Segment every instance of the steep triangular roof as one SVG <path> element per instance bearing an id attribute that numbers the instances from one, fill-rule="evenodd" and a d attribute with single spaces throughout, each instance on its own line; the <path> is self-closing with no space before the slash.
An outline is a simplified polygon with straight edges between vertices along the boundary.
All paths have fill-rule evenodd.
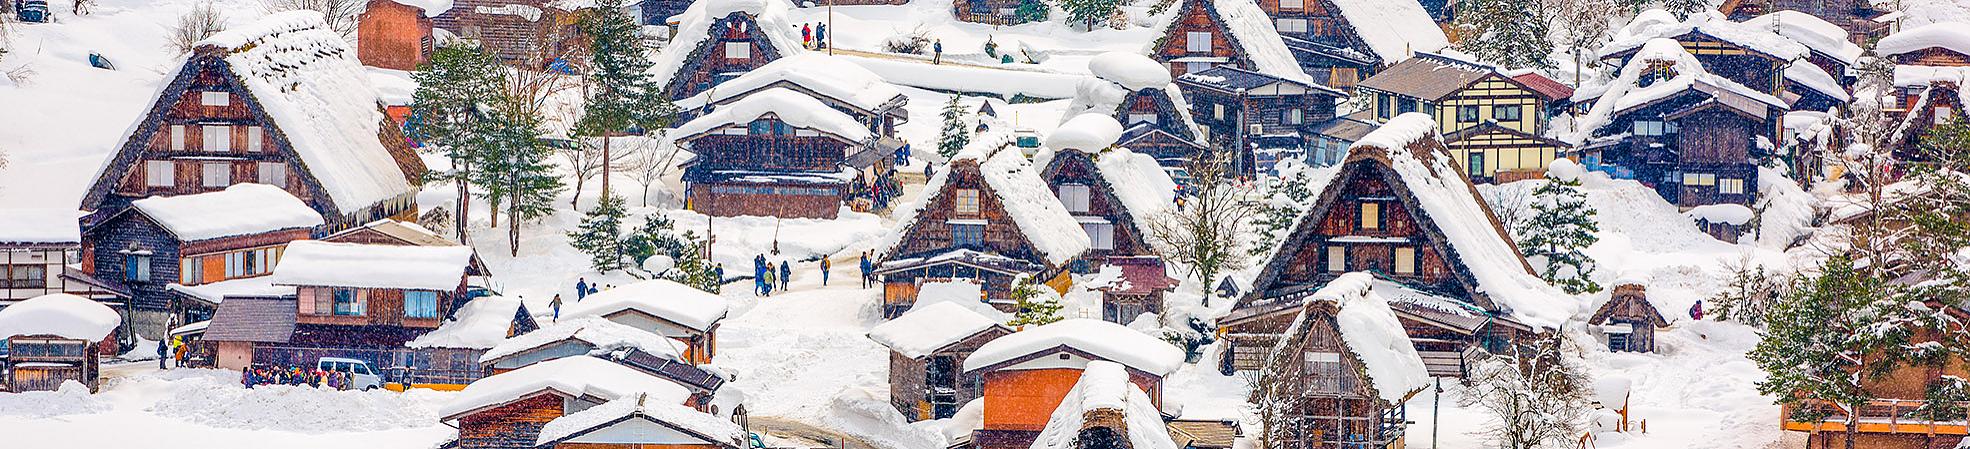
<path id="1" fill-rule="evenodd" d="M 1303 83 L 1312 83 L 1312 77 L 1306 73 L 1277 31 L 1270 16 L 1252 0 L 1182 0 L 1177 13 L 1168 15 L 1167 21 L 1155 27 L 1164 30 L 1161 38 L 1150 42 L 1145 51 L 1153 55 L 1160 44 L 1171 38 L 1177 27 L 1193 8 L 1202 11 L 1231 44 L 1240 59 L 1256 71 Z"/>
<path id="2" fill-rule="evenodd" d="M 686 88 L 678 74 L 694 69 L 707 62 L 712 47 L 719 42 L 717 38 L 735 26 L 745 30 L 750 39 L 763 49 L 763 54 L 753 54 L 750 59 L 769 63 L 782 57 L 806 51 L 795 32 L 798 27 L 786 18 L 786 13 L 791 7 L 786 0 L 705 0 L 693 3 L 684 13 L 678 15 L 677 33 L 653 59 L 654 63 L 649 72 L 657 83 L 662 85 L 675 100 L 697 92 Z"/>
<path id="3" fill-rule="evenodd" d="M 1276 357 L 1290 357 L 1295 348 L 1289 347 L 1311 331 L 1317 320 L 1323 320 L 1338 334 L 1350 358 L 1360 365 L 1360 373 L 1368 382 L 1360 386 L 1368 389 L 1371 396 L 1386 401 L 1391 405 L 1399 405 L 1428 386 L 1431 376 L 1389 302 L 1373 288 L 1376 280 L 1370 273 L 1351 272 L 1334 279 L 1307 297 L 1272 353 Z"/>
<path id="4" fill-rule="evenodd" d="M 1054 150 L 1048 147 L 1035 157 L 1047 164 L 1040 174 L 1050 185 L 1071 164 L 1081 164 L 1096 175 L 1090 193 L 1103 195 L 1109 204 L 1115 204 L 1121 225 L 1129 227 L 1132 236 L 1141 241 L 1135 242 L 1136 247 L 1149 248 L 1148 235 L 1150 222 L 1169 210 L 1174 201 L 1176 184 L 1153 158 L 1145 154 L 1135 153 L 1126 148 L 1114 147 L 1088 152 L 1077 149 Z"/>
<path id="5" fill-rule="evenodd" d="M 954 193 L 957 187 L 949 182 L 953 176 L 979 177 L 984 181 L 980 187 L 980 208 L 1001 207 L 1019 229 L 1018 238 L 1040 259 L 1032 261 L 1058 268 L 1089 250 L 1090 241 L 1073 217 L 1053 195 L 1030 161 L 1018 151 L 1005 149 L 1010 143 L 1010 132 L 1000 130 L 1010 127 L 998 126 L 991 131 L 975 137 L 972 145 L 955 156 L 947 168 L 930 179 L 919 199 L 897 210 L 898 226 L 878 244 L 878 259 L 886 261 L 926 254 L 904 253 L 903 247 L 914 235 L 924 232 L 921 221 L 925 208 Z"/>
<path id="6" fill-rule="evenodd" d="M 1427 10 L 1417 1 L 1409 0 L 1325 0 L 1332 4 L 1355 32 L 1357 37 L 1386 64 L 1401 61 L 1418 52 L 1435 52 L 1450 46 L 1449 40 Z"/>
<path id="7" fill-rule="evenodd" d="M 1442 142 L 1436 122 L 1424 113 L 1401 114 L 1354 144 L 1342 166 L 1324 185 L 1314 205 L 1296 221 L 1281 245 L 1274 250 L 1240 306 L 1252 303 L 1276 288 L 1288 266 L 1295 263 L 1295 254 L 1320 227 L 1320 216 L 1325 218 L 1355 177 L 1374 177 L 1386 180 L 1398 200 L 1409 210 L 1424 239 L 1442 255 L 1454 278 L 1474 304 L 1533 327 L 1555 328 L 1571 316 L 1575 306 L 1571 299 L 1536 276 L 1491 210 Z"/>

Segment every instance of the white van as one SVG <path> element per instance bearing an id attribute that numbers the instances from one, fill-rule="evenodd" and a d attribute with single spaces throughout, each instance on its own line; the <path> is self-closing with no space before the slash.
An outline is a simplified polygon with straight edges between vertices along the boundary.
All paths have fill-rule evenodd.
<path id="1" fill-rule="evenodd" d="M 364 361 L 354 359 L 323 357 L 318 360 L 318 369 L 325 371 L 337 371 L 350 374 L 350 383 L 349 388 L 353 390 L 368 390 L 380 387 L 382 382 L 379 374 Z"/>

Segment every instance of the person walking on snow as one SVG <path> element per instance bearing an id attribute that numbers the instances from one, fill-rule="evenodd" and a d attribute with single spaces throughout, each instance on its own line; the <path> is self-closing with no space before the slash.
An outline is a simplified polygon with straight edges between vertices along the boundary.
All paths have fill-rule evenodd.
<path id="1" fill-rule="evenodd" d="M 575 287 L 577 298 L 577 302 L 585 298 L 589 291 L 589 285 L 585 282 L 585 277 L 580 277 Z"/>
<path id="2" fill-rule="evenodd" d="M 789 285 L 791 277 L 790 266 L 790 262 L 782 262 L 779 266 L 779 276 L 780 288 L 783 292 L 789 290 Z"/>
<path id="3" fill-rule="evenodd" d="M 762 280 L 764 295 L 769 296 L 771 295 L 775 285 L 775 272 L 772 267 L 772 263 L 768 263 L 763 271 L 763 275 L 760 279 Z"/>
<path id="4" fill-rule="evenodd" d="M 804 48 L 813 49 L 813 30 L 809 24 L 802 24 L 801 30 Z"/>
<path id="5" fill-rule="evenodd" d="M 553 312 L 553 320 L 558 322 L 559 313 L 563 302 L 560 294 L 555 294 L 549 304 Z"/>
<path id="6" fill-rule="evenodd" d="M 724 271 L 722 263 L 714 264 L 713 271 L 714 278 L 715 278 L 719 284 L 723 284 L 725 279 L 724 275 Z"/>
<path id="7" fill-rule="evenodd" d="M 941 56 L 943 49 L 941 42 L 941 39 L 936 39 L 933 44 L 933 65 L 941 65 Z"/>
<path id="8" fill-rule="evenodd" d="M 866 289 L 870 287 L 872 267 L 868 252 L 865 251 L 860 257 L 859 267 L 860 271 L 862 288 Z"/>
<path id="9" fill-rule="evenodd" d="M 168 341 L 157 341 L 156 354 L 158 361 L 160 370 L 167 369 L 166 359 Z"/>
<path id="10" fill-rule="evenodd" d="M 824 287 L 828 285 L 828 283 L 831 267 L 831 261 L 825 256 L 820 259 L 821 277 Z"/>

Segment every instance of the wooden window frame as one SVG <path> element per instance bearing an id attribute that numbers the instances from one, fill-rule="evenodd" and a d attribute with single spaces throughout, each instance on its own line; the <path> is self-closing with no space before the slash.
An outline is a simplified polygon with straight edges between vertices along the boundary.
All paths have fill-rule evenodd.
<path id="1" fill-rule="evenodd" d="M 1382 207 L 1381 203 L 1372 201 L 1362 201 L 1357 209 L 1357 230 L 1379 230 L 1383 229 L 1383 218 L 1386 214 Z"/>
<path id="2" fill-rule="evenodd" d="M 960 215 L 967 216 L 977 216 L 981 211 L 981 193 L 979 189 L 967 188 L 961 188 L 954 191 L 953 206 L 953 212 Z"/>
<path id="3" fill-rule="evenodd" d="M 1392 269 L 1394 274 L 1401 275 L 1414 275 L 1419 273 L 1420 266 L 1417 248 L 1406 246 L 1399 246 L 1394 248 L 1392 252 L 1394 259 L 1394 263 Z"/>

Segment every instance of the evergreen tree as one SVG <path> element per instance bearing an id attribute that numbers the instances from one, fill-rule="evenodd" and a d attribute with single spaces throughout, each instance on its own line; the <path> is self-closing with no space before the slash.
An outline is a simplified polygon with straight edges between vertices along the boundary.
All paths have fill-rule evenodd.
<path id="1" fill-rule="evenodd" d="M 954 158 L 956 154 L 969 144 L 971 128 L 966 122 L 966 117 L 969 113 L 968 109 L 959 102 L 960 96 L 954 95 L 942 111 L 943 127 L 938 140 L 938 153 L 947 160 Z"/>
<path id="2" fill-rule="evenodd" d="M 411 137 L 422 143 L 424 151 L 440 153 L 451 162 L 449 169 L 427 171 L 427 182 L 449 182 L 455 185 L 457 194 L 453 228 L 459 242 L 468 244 L 466 224 L 470 214 L 470 186 L 473 182 L 472 169 L 477 158 L 474 152 L 478 147 L 475 142 L 476 121 L 482 116 L 478 106 L 492 101 L 499 95 L 502 66 L 496 56 L 474 47 L 455 45 L 437 49 L 411 76 L 419 84 L 412 99 L 410 122 L 406 128 Z"/>
<path id="3" fill-rule="evenodd" d="M 576 230 L 566 233 L 573 247 L 591 257 L 591 267 L 598 272 L 621 270 L 627 267 L 628 256 L 625 237 L 622 231 L 622 222 L 627 214 L 623 199 L 616 195 L 607 195 L 600 200 L 595 208 L 589 211 Z"/>
<path id="4" fill-rule="evenodd" d="M 1726 266 L 1732 276 L 1721 291 L 1708 298 L 1706 305 L 1709 313 L 1718 320 L 1732 320 L 1753 326 L 1762 326 L 1766 314 L 1785 284 L 1784 278 L 1760 265 L 1753 265 L 1748 260 Z"/>
<path id="5" fill-rule="evenodd" d="M 1458 10 L 1457 25 L 1462 39 L 1457 48 L 1476 57 L 1481 61 L 1500 65 L 1509 68 L 1535 68 L 1548 69 L 1553 67 L 1550 57 L 1554 46 L 1548 38 L 1550 24 L 1547 18 L 1548 12 L 1540 0 L 1464 0 Z"/>
<path id="6" fill-rule="evenodd" d="M 687 243 L 675 233 L 673 221 L 661 213 L 654 213 L 646 216 L 644 223 L 624 239 L 624 251 L 631 261 L 638 263 L 656 255 L 665 255 L 675 259 L 682 255 L 688 247 Z"/>
<path id="7" fill-rule="evenodd" d="M 1118 0 L 1057 0 L 1058 4 L 1066 13 L 1069 22 L 1081 22 L 1087 29 L 1092 30 L 1097 22 L 1105 21 L 1119 9 L 1120 4 Z"/>
<path id="8" fill-rule="evenodd" d="M 1008 324 L 1013 326 L 1038 325 L 1044 325 L 1062 320 L 1060 313 L 1063 306 L 1056 296 L 1043 294 L 1037 285 L 1033 284 L 1029 278 L 1022 276 L 1014 282 L 1010 296 L 1016 301 L 1017 311 Z"/>
<path id="9" fill-rule="evenodd" d="M 1050 13 L 1050 8 L 1046 3 L 1041 0 L 1021 0 L 1015 11 L 1016 18 L 1022 23 L 1046 21 L 1049 17 Z"/>
<path id="10" fill-rule="evenodd" d="M 713 264 L 704 258 L 704 242 L 700 241 L 692 232 L 686 231 L 681 238 L 685 245 L 684 249 L 675 259 L 675 265 L 663 276 L 667 279 L 711 293 L 719 293 L 719 287 L 722 281 L 716 276 Z"/>
<path id="11" fill-rule="evenodd" d="M 1280 161 L 1278 168 L 1280 176 L 1271 179 L 1265 199 L 1257 208 L 1257 219 L 1253 222 L 1258 232 L 1255 243 L 1247 252 L 1254 256 L 1261 256 L 1275 248 L 1310 206 L 1317 192 L 1313 191 L 1310 185 L 1316 169 L 1294 160 Z"/>
<path id="12" fill-rule="evenodd" d="M 510 255 L 518 255 L 521 225 L 553 213 L 552 202 L 563 186 L 562 179 L 553 170 L 554 166 L 548 160 L 553 154 L 553 149 L 539 139 L 541 119 L 536 111 L 518 104 L 526 100 L 505 97 L 490 109 L 484 119 L 476 121 L 472 138 L 479 171 L 472 176 L 485 191 L 480 196 L 506 203 Z"/>
<path id="13" fill-rule="evenodd" d="M 1661 5 L 1662 9 L 1675 14 L 1677 17 L 1686 19 L 1692 15 L 1701 14 L 1714 9 L 1711 0 L 1661 0 Z"/>
<path id="14" fill-rule="evenodd" d="M 589 62 L 584 114 L 576 126 L 577 135 L 602 137 L 636 128 L 647 130 L 669 127 L 677 111 L 648 70 L 653 66 L 639 34 L 641 28 L 636 19 L 624 11 L 630 0 L 598 0 L 594 8 L 584 10 L 578 23 L 583 35 L 589 38 Z M 609 192 L 611 140 L 603 139 L 601 180 L 604 196 Z"/>
<path id="15" fill-rule="evenodd" d="M 1601 287 L 1590 279 L 1594 266 L 1594 261 L 1583 252 L 1599 239 L 1593 234 L 1598 231 L 1594 209 L 1587 204 L 1585 194 L 1579 191 L 1580 182 L 1576 180 L 1563 180 L 1549 175 L 1546 182 L 1534 190 L 1533 214 L 1525 228 L 1526 235 L 1519 240 L 1521 252 L 1537 266 L 1541 266 L 1541 277 L 1573 294 L 1599 291 Z"/>

